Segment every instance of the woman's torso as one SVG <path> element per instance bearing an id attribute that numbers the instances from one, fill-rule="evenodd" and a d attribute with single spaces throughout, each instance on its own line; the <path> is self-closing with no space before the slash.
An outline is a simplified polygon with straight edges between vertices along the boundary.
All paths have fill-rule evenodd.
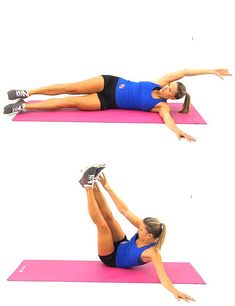
<path id="1" fill-rule="evenodd" d="M 130 109 L 147 111 L 151 111 L 151 109 L 155 107 L 162 102 L 166 102 L 166 99 L 154 98 L 152 94 L 154 90 L 160 90 L 161 86 L 153 82 L 134 82 L 123 79 L 124 78 L 119 78 L 116 88 L 115 94 L 116 98 L 116 104 L 117 108 L 122 109 Z"/>
<path id="2" fill-rule="evenodd" d="M 129 240 L 131 241 L 125 241 L 119 244 L 116 254 L 116 266 L 119 267 L 127 268 L 145 264 L 146 262 L 143 261 L 141 257 L 144 251 L 156 245 L 156 242 L 145 245 L 141 246 L 141 245 L 138 240 L 138 233 L 137 233 Z"/>

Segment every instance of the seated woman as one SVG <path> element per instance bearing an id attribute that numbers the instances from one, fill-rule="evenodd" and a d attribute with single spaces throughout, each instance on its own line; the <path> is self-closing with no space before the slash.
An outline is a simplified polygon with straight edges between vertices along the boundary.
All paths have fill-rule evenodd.
<path id="1" fill-rule="evenodd" d="M 162 285 L 170 291 L 178 300 L 182 299 L 186 301 L 194 301 L 193 298 L 175 288 L 165 271 L 161 258 L 160 251 L 165 239 L 166 231 L 166 225 L 155 218 L 149 217 L 142 220 L 131 212 L 125 203 L 120 199 L 109 185 L 106 178 L 101 172 L 105 165 L 89 167 L 84 173 L 80 181 L 80 183 L 85 189 L 87 195 L 88 211 L 91 218 L 97 228 L 98 234 L 98 254 L 101 261 L 109 267 L 118 268 L 130 268 L 152 262 Z M 98 185 L 98 180 L 111 197 L 120 213 L 131 223 L 137 228 L 137 232 L 129 241 L 127 238 L 120 225 L 114 217 Z"/>
<path id="2" fill-rule="evenodd" d="M 185 69 L 168 74 L 151 82 L 132 82 L 119 77 L 108 75 L 103 75 L 79 82 L 73 83 L 53 85 L 34 89 L 24 90 L 10 90 L 7 97 L 11 100 L 20 99 L 15 103 L 7 105 L 4 109 L 4 114 L 11 114 L 24 111 L 37 110 L 50 110 L 62 108 L 75 108 L 88 111 L 111 109 L 132 109 L 159 113 L 166 125 L 170 129 L 176 134 L 179 139 L 182 137 L 190 141 L 196 141 L 193 137 L 185 133 L 178 128 L 170 114 L 170 107 L 167 103 L 167 99 L 179 99 L 185 96 L 183 107 L 180 112 L 187 113 L 190 108 L 190 96 L 187 92 L 185 87 L 179 80 L 186 76 L 193 76 L 205 74 L 213 74 L 221 77 L 230 75 L 227 69 Z M 45 95 L 55 95 L 66 94 L 73 95 L 68 97 L 50 99 L 34 103 L 27 103 L 24 99 L 36 94 Z"/>

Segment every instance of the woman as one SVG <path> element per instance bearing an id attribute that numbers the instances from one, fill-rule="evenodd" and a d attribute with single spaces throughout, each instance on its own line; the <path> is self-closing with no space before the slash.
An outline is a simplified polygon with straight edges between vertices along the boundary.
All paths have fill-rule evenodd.
<path id="1" fill-rule="evenodd" d="M 152 82 L 133 82 L 117 77 L 108 75 L 104 75 L 83 81 L 75 83 L 53 85 L 36 89 L 24 90 L 12 90 L 7 93 L 10 100 L 20 99 L 18 102 L 7 105 L 4 109 L 4 114 L 10 114 L 25 111 L 34 110 L 68 108 L 77 108 L 81 110 L 88 110 L 123 109 L 133 109 L 145 111 L 156 112 L 160 115 L 167 126 L 170 129 L 177 135 L 178 139 L 184 138 L 190 141 L 196 141 L 193 137 L 185 133 L 178 128 L 170 114 L 170 107 L 167 103 L 167 99 L 179 99 L 185 96 L 183 107 L 180 112 L 187 113 L 190 107 L 190 96 L 187 92 L 185 86 L 180 82 L 175 82 L 186 76 L 192 76 L 206 74 L 213 74 L 221 77 L 230 75 L 227 69 L 215 69 L 211 70 L 205 69 L 185 69 L 168 74 Z M 27 103 L 23 99 L 31 96 L 35 94 L 50 95 L 70 94 L 75 96 L 50 99 L 44 101 L 33 103 Z"/>
<path id="2" fill-rule="evenodd" d="M 166 233 L 166 226 L 157 219 L 148 217 L 142 220 L 132 213 L 120 198 L 116 194 L 109 185 L 105 176 L 101 172 L 104 168 L 104 164 L 98 167 L 94 166 L 87 169 L 79 182 L 85 188 L 87 196 L 89 215 L 97 228 L 98 234 L 98 254 L 101 261 L 106 265 L 110 267 L 123 268 L 128 268 L 152 262 L 162 285 L 170 291 L 178 300 L 182 299 L 186 301 L 194 301 L 194 299 L 186 294 L 181 292 L 175 288 L 171 281 L 168 277 L 163 266 L 160 251 L 164 241 Z M 98 186 L 97 181 L 98 180 L 111 197 L 120 213 L 139 230 L 129 241 L 118 222 L 114 218 L 109 208 L 104 196 Z"/>

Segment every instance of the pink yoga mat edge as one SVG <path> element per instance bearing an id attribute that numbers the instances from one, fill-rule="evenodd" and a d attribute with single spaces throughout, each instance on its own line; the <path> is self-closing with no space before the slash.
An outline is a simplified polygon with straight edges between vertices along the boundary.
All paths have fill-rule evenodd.
<path id="1" fill-rule="evenodd" d="M 158 113 L 147 112 L 135 110 L 125 110 L 113 109 L 97 111 L 82 111 L 75 109 L 58 109 L 60 110 L 44 111 L 46 110 L 38 111 L 32 111 L 18 114 L 11 120 L 16 121 L 57 122 L 78 122 L 111 123 L 143 123 L 162 124 L 164 123 L 162 119 Z M 205 124 L 207 123 L 192 104 L 190 112 L 186 114 L 182 114 L 178 112 L 181 108 L 183 104 L 177 103 L 168 103 L 171 105 L 172 113 L 171 111 L 172 116 L 177 124 Z"/>
<path id="2" fill-rule="evenodd" d="M 95 282 L 118 283 L 159 283 L 159 279 L 157 278 L 155 270 L 152 263 L 130 269 L 111 268 L 106 266 L 99 261 L 73 260 L 24 260 L 13 273 L 9 276 L 8 281 L 32 281 L 55 282 Z M 180 262 L 176 263 L 172 262 L 165 262 L 164 265 L 167 273 L 174 284 L 205 284 L 205 282 L 192 265 L 191 263 L 185 262 Z"/>

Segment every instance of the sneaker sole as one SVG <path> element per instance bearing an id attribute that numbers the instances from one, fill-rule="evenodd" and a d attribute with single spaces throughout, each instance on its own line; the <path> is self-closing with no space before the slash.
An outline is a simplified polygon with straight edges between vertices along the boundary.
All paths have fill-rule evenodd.
<path id="1" fill-rule="evenodd" d="M 18 114 L 20 112 L 11 112 L 13 113 L 6 114 L 2 113 L 6 116 L 10 116 Z"/>

